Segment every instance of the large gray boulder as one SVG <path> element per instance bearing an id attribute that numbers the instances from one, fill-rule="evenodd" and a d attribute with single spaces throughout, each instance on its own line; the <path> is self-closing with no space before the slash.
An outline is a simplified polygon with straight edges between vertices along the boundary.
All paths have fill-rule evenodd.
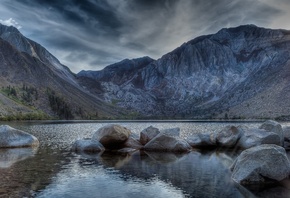
<path id="1" fill-rule="evenodd" d="M 172 128 L 160 130 L 160 132 L 165 134 L 169 136 L 180 137 L 180 128 L 178 127 L 174 128 Z"/>
<path id="2" fill-rule="evenodd" d="M 121 148 L 123 144 L 127 141 L 131 133 L 131 131 L 123 126 L 117 125 L 113 124 L 115 125 L 108 125 L 101 128 L 96 131 L 93 136 L 92 139 L 93 140 L 99 141 L 105 148 L 112 149 L 116 149 Z"/>
<path id="3" fill-rule="evenodd" d="M 72 149 L 73 151 L 81 153 L 83 152 L 86 153 L 97 153 L 105 150 L 104 146 L 98 141 L 89 139 L 84 139 L 82 140 L 78 140 L 73 144 Z"/>
<path id="4" fill-rule="evenodd" d="M 138 140 L 130 136 L 127 140 L 123 145 L 122 147 L 129 148 L 137 149 L 141 149 L 143 146 Z"/>
<path id="5" fill-rule="evenodd" d="M 142 131 L 141 130 L 140 137 L 140 142 L 143 146 L 144 145 L 146 144 L 160 133 L 159 129 L 152 126 L 151 126 L 147 128 Z"/>
<path id="6" fill-rule="evenodd" d="M 280 146 L 283 146 L 284 142 L 284 133 L 281 125 L 277 122 L 272 120 L 269 120 L 265 122 L 258 128 L 262 129 L 267 130 L 265 131 L 276 133 L 278 136 L 279 134 L 280 140 Z"/>
<path id="7" fill-rule="evenodd" d="M 189 136 L 186 140 L 188 144 L 192 147 L 197 147 L 195 148 L 204 147 L 212 147 L 216 146 L 216 134 L 207 132 L 203 133 L 196 133 Z"/>
<path id="8" fill-rule="evenodd" d="M 231 166 L 231 170 L 233 171 L 232 178 L 234 181 L 242 185 L 266 183 L 276 181 L 280 181 L 288 177 L 290 173 L 290 163 L 287 157 L 285 149 L 279 146 L 275 145 L 268 144 L 264 144 L 259 146 L 253 147 L 242 152 Z"/>
<path id="9" fill-rule="evenodd" d="M 285 126 L 284 128 L 283 126 L 284 139 L 285 141 L 290 142 L 290 126 Z"/>
<path id="10" fill-rule="evenodd" d="M 225 126 L 221 131 L 217 132 L 216 137 L 216 141 L 218 146 L 229 147 L 233 147 L 235 146 L 237 142 L 240 138 L 242 134 L 242 131 L 238 128 L 234 126 Z"/>
<path id="11" fill-rule="evenodd" d="M 263 129 L 259 129 L 243 127 L 238 127 L 239 129 L 242 133 L 242 135 L 238 141 L 236 145 L 236 147 L 237 147 L 243 150 L 256 146 L 264 144 L 273 144 L 280 145 L 280 139 L 279 135 L 273 132 L 269 132 Z"/>
<path id="12" fill-rule="evenodd" d="M 191 146 L 184 140 L 180 139 L 176 137 L 170 136 L 163 133 L 160 133 L 143 147 L 144 150 L 151 151 L 173 152 L 187 152 L 191 150 Z"/>
<path id="13" fill-rule="evenodd" d="M 15 129 L 7 125 L 1 125 L 0 128 L 0 148 L 5 148 L 24 147 L 34 147 L 39 145 L 39 143 L 38 139 L 34 136 L 23 131 Z"/>

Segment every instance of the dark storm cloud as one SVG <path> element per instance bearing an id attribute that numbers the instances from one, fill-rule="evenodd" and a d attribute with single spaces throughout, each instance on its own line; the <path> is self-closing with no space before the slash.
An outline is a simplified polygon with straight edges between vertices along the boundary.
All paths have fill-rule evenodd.
<path id="1" fill-rule="evenodd" d="M 187 41 L 199 35 L 213 33 L 224 27 L 229 27 L 252 23 L 261 26 L 268 26 L 273 20 L 282 15 L 285 11 L 272 5 L 275 0 L 64 0 L 60 1 L 54 0 L 2 0 L 2 5 L 0 5 L 1 20 L 5 19 L 14 18 L 9 22 L 18 22 L 22 27 L 21 31 L 28 37 L 40 43 L 51 51 L 60 61 L 68 66 L 75 72 L 85 69 L 99 69 L 104 66 L 126 58 L 134 58 L 142 56 L 150 56 L 154 58 L 158 58 L 165 53 L 170 51 Z M 282 3 L 287 0 L 277 0 Z"/>

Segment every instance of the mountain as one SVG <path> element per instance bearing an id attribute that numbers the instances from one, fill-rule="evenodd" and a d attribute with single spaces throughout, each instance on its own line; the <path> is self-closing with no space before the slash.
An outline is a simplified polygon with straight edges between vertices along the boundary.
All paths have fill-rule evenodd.
<path id="1" fill-rule="evenodd" d="M 18 29 L 0 24 L 0 80 L 1 84 L 0 91 L 0 119 L 49 119 L 53 118 L 62 119 L 79 119 L 102 118 L 113 118 L 123 116 L 122 110 L 107 104 L 81 87 L 78 82 L 75 76 L 67 67 L 63 65 L 51 54 L 43 47 L 39 44 L 23 36 Z"/>
<path id="2" fill-rule="evenodd" d="M 82 85 L 90 89 L 92 91 L 93 89 L 95 93 L 103 93 L 104 91 L 100 82 L 105 82 L 120 85 L 127 83 L 128 79 L 132 78 L 135 74 L 136 71 L 143 68 L 155 60 L 149 57 L 143 57 L 141 58 L 133 59 L 131 60 L 127 59 L 121 60 L 123 61 L 108 66 L 102 70 L 100 71 L 85 71 L 83 70 L 77 74 L 78 78 Z"/>
<path id="3" fill-rule="evenodd" d="M 185 43 L 176 49 L 157 60 L 153 60 L 147 57 L 133 60 L 127 60 L 111 65 L 100 71 L 83 71 L 77 74 L 79 82 L 93 94 L 107 102 L 137 112 L 144 117 L 157 118 L 182 118 L 193 119 L 220 118 L 290 118 L 290 71 L 290 31 L 261 28 L 254 25 L 244 25 L 233 28 L 224 28 L 215 34 L 202 36 Z"/>

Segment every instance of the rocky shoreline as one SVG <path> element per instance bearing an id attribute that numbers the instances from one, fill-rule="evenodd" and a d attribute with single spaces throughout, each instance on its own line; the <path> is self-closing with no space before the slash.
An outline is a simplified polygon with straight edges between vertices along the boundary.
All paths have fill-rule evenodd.
<path id="1" fill-rule="evenodd" d="M 232 180 L 238 184 L 246 186 L 281 182 L 290 177 L 290 163 L 286 153 L 289 149 L 290 137 L 290 126 L 282 127 L 277 121 L 268 120 L 257 128 L 250 128 L 243 126 L 238 126 L 230 125 L 217 132 L 194 133 L 185 139 L 180 137 L 180 128 L 175 128 L 160 130 L 152 126 L 141 131 L 139 135 L 133 133 L 128 129 L 120 125 L 110 124 L 98 129 L 91 138 L 77 140 L 72 146 L 72 151 L 80 154 L 84 154 L 88 155 L 98 153 L 100 154 L 105 151 L 113 152 L 117 155 L 130 154 L 140 150 L 149 153 L 187 153 L 193 150 L 208 150 L 214 148 L 241 153 L 229 168 L 232 172 Z M 37 138 L 25 132 L 18 130 L 6 125 L 0 126 L 0 149 L 29 147 L 34 148 L 40 144 Z"/>

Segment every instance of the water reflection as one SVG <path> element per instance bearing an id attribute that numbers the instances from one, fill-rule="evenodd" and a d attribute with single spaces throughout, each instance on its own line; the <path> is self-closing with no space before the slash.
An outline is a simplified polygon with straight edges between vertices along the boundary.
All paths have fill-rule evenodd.
<path id="1" fill-rule="evenodd" d="M 86 195 L 95 195 L 96 188 L 102 197 L 132 197 L 227 197 L 244 197 L 231 181 L 229 169 L 226 165 L 231 157 L 225 153 L 211 152 L 204 154 L 194 151 L 187 154 L 158 153 L 154 152 L 137 152 L 130 155 L 122 155 L 115 153 L 110 153 L 106 152 L 87 159 L 83 156 L 76 156 L 72 158 L 73 162 L 63 171 L 59 173 L 53 183 L 46 188 L 43 192 L 39 194 L 39 197 L 78 197 L 80 191 Z M 74 185 L 81 183 L 81 186 Z"/>
<path id="2" fill-rule="evenodd" d="M 186 155 L 187 154 L 181 153 L 171 153 L 149 152 L 144 152 L 144 154 L 145 154 L 149 157 L 147 161 L 150 163 L 152 162 L 155 163 L 165 164 L 175 162 L 182 158 L 182 157 Z M 146 157 L 143 157 L 143 161 L 144 159 Z"/>
<path id="3" fill-rule="evenodd" d="M 35 155 L 37 151 L 37 148 L 14 148 L 10 149 L 0 149 L 0 168 L 8 168 L 12 166 L 16 162 L 24 160 Z"/>

